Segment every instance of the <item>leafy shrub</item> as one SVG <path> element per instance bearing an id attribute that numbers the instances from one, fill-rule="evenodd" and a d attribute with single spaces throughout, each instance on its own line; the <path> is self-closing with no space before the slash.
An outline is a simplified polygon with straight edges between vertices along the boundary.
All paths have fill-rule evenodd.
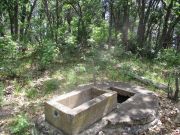
<path id="1" fill-rule="evenodd" d="M 134 54 L 138 53 L 138 50 L 142 48 L 138 48 L 137 36 L 136 33 L 132 32 L 129 32 L 128 35 L 129 39 L 128 43 L 129 42 L 128 44 L 130 45 L 128 46 L 130 51 Z"/>
<path id="2" fill-rule="evenodd" d="M 121 64 L 121 66 L 117 69 L 118 68 L 115 69 L 111 67 L 109 67 L 107 71 L 108 75 L 108 77 L 112 80 L 117 80 L 115 81 L 119 80 L 128 81 L 132 79 L 133 74 L 131 69 L 131 65 L 127 63 L 125 63 Z"/>
<path id="3" fill-rule="evenodd" d="M 120 71 L 120 75 L 122 80 L 128 80 L 132 79 L 133 73 L 132 72 L 131 65 L 125 63 L 123 64 L 122 65 Z"/>
<path id="4" fill-rule="evenodd" d="M 122 58 L 123 57 L 124 49 L 121 45 L 119 45 L 115 46 L 115 47 L 111 53 L 113 53 L 114 56 L 120 58 Z"/>
<path id="5" fill-rule="evenodd" d="M 17 61 L 19 53 L 18 48 L 18 44 L 12 40 L 11 41 L 11 37 L 7 36 L 3 37 L 0 37 L 0 55 L 1 53 L 0 58 L 0 73 L 1 73 L 0 75 L 5 76 L 15 76 L 16 74 L 16 70 L 19 65 L 18 61 Z"/>
<path id="6" fill-rule="evenodd" d="M 66 44 L 63 48 L 62 57 L 64 61 L 69 63 L 71 61 L 75 60 L 75 58 L 77 58 L 80 53 L 79 54 L 80 48 L 78 48 L 78 46 L 73 45 L 75 44 Z"/>
<path id="7" fill-rule="evenodd" d="M 90 40 L 91 44 L 95 44 L 94 43 L 98 45 L 99 44 L 101 44 L 107 41 L 108 37 L 108 26 L 106 22 L 104 22 L 100 25 L 102 26 L 99 26 L 91 25 L 92 33 L 91 31 L 89 42 Z"/>
<path id="8" fill-rule="evenodd" d="M 98 49 L 95 50 L 95 48 L 92 52 L 92 54 L 88 57 L 90 58 L 89 61 L 92 66 L 96 66 L 96 69 L 99 70 L 105 70 L 111 65 L 113 65 L 117 63 L 117 59 L 113 56 L 114 54 L 112 49 L 110 53 L 106 51 Z M 92 65 L 92 61 L 94 61 L 94 65 Z"/>
<path id="9" fill-rule="evenodd" d="M 98 65 L 100 70 L 103 70 L 107 68 L 110 63 L 111 65 L 114 61 L 113 62 L 114 58 L 112 57 L 113 56 L 108 53 L 102 52 L 101 53 L 99 57 L 99 60 L 96 62 L 98 62 L 97 65 Z"/>
<path id="10" fill-rule="evenodd" d="M 80 52 L 81 46 L 79 45 L 77 45 L 77 41 L 76 36 L 75 36 L 72 34 L 67 34 L 65 38 L 64 36 L 65 42 L 62 47 L 62 51 L 61 55 L 62 53 L 62 58 L 64 61 L 69 63 L 70 61 L 74 61 L 76 57 L 77 59 L 80 54 Z"/>
<path id="11" fill-rule="evenodd" d="M 30 125 L 28 120 L 26 116 L 24 115 L 18 115 L 13 122 L 10 127 L 10 130 L 12 134 L 19 135 L 23 135 L 21 134 L 25 135 L 26 134 L 28 129 Z"/>
<path id="12" fill-rule="evenodd" d="M 45 81 L 43 85 L 43 88 L 46 94 L 56 90 L 59 88 L 60 82 L 59 80 L 55 79 L 52 79 Z"/>
<path id="13" fill-rule="evenodd" d="M 81 73 L 86 72 L 86 67 L 82 64 L 76 64 L 78 65 L 74 67 L 76 68 L 74 68 L 76 72 Z"/>
<path id="14" fill-rule="evenodd" d="M 57 57 L 59 53 L 59 50 L 53 42 L 49 41 L 45 41 L 43 44 L 39 45 L 35 48 L 35 53 L 33 54 L 36 54 L 36 62 L 39 66 L 40 69 L 46 69 Z"/>
<path id="15" fill-rule="evenodd" d="M 77 83 L 77 78 L 75 70 L 72 69 L 68 72 L 67 77 L 67 83 L 71 85 L 73 85 Z"/>
<path id="16" fill-rule="evenodd" d="M 77 37 L 71 34 L 70 34 L 66 36 L 65 39 L 65 43 L 68 45 L 75 45 L 76 41 L 77 42 L 76 38 Z"/>
<path id="17" fill-rule="evenodd" d="M 17 48 L 17 43 L 11 40 L 11 37 L 7 36 L 3 37 L 0 37 L 0 48 L 1 54 L 0 56 L 1 60 L 10 59 L 16 59 L 17 57 L 17 51 L 18 53 Z"/>
<path id="18" fill-rule="evenodd" d="M 108 69 L 107 71 L 107 75 L 110 80 L 116 81 L 120 79 L 119 71 L 112 69 Z"/>
<path id="19" fill-rule="evenodd" d="M 171 66 L 180 65 L 180 53 L 178 53 L 173 49 L 165 49 L 164 51 L 159 54 L 158 59 L 167 63 L 168 66 Z"/>

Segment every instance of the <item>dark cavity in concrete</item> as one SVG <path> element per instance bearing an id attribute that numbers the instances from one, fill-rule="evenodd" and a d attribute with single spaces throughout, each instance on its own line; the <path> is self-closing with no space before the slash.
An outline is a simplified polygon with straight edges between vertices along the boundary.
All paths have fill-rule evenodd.
<path id="1" fill-rule="evenodd" d="M 118 103 L 122 103 L 126 101 L 126 100 L 130 98 L 129 96 L 125 96 L 118 94 L 117 97 L 117 101 Z"/>
<path id="2" fill-rule="evenodd" d="M 132 93 L 122 89 L 115 87 L 109 87 L 111 88 L 107 88 L 112 91 L 116 91 L 117 93 L 117 101 L 118 103 L 122 103 L 126 101 L 128 99 L 136 93 Z"/>

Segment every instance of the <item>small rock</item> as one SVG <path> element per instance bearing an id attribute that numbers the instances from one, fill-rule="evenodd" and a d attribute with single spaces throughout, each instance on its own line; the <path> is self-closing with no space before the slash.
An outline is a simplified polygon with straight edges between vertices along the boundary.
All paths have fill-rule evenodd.
<path id="1" fill-rule="evenodd" d="M 13 90 L 14 90 L 14 86 L 12 85 L 7 87 L 6 88 L 4 91 L 4 95 L 8 95 L 12 94 Z"/>
<path id="2" fill-rule="evenodd" d="M 105 134 L 101 131 L 97 134 L 99 135 L 103 135 Z"/>

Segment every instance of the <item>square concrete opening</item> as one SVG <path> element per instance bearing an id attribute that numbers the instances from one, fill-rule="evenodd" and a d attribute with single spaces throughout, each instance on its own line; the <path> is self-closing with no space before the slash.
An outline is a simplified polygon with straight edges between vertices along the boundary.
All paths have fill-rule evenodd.
<path id="1" fill-rule="evenodd" d="M 71 135 L 77 134 L 104 116 L 115 108 L 116 108 L 117 100 L 117 93 L 114 91 L 107 90 L 103 90 L 96 88 L 92 87 L 94 88 L 88 88 L 86 89 L 73 91 L 69 93 L 59 96 L 45 103 L 45 117 L 48 122 L 58 128 L 65 132 L 66 134 Z"/>
<path id="2" fill-rule="evenodd" d="M 117 101 L 118 103 L 122 103 L 126 101 L 128 99 L 136 93 L 133 93 L 125 90 L 123 90 L 117 87 L 110 87 L 109 90 L 116 91 L 117 93 Z"/>
<path id="3" fill-rule="evenodd" d="M 125 96 L 118 94 L 117 97 L 117 101 L 118 103 L 122 103 L 126 101 L 126 100 L 130 98 L 129 96 Z"/>

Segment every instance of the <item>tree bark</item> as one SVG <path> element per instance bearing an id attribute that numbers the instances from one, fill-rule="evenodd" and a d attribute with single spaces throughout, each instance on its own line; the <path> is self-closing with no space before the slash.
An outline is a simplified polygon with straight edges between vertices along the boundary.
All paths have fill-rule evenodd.
<path id="1" fill-rule="evenodd" d="M 34 0 L 33 4 L 31 6 L 30 11 L 27 18 L 27 23 L 24 34 L 25 34 L 26 37 L 27 35 L 27 34 L 30 24 L 33 12 L 37 2 L 37 0 Z"/>
<path id="2" fill-rule="evenodd" d="M 61 23 L 62 22 L 60 17 L 61 9 L 60 5 L 59 0 L 56 0 L 56 31 L 55 36 L 56 44 L 58 44 L 58 30 Z"/>
<path id="3" fill-rule="evenodd" d="M 175 78 L 175 82 L 176 90 L 174 96 L 174 100 L 178 101 L 176 100 L 178 100 L 179 90 L 180 92 L 179 87 L 179 79 L 177 75 Z"/>
<path id="4" fill-rule="evenodd" d="M 22 7 L 21 17 L 21 21 L 20 32 L 20 39 L 22 42 L 24 35 L 24 29 L 25 25 L 26 13 L 26 7 L 25 2 Z"/>
<path id="5" fill-rule="evenodd" d="M 72 15 L 71 16 L 72 12 L 71 14 L 71 9 L 68 9 L 66 17 L 68 25 L 68 31 L 71 32 L 71 27 Z"/>
<path id="6" fill-rule="evenodd" d="M 15 37 L 14 35 L 15 40 L 18 40 L 18 31 L 19 29 L 18 16 L 19 13 L 18 6 L 19 8 L 18 1 L 15 1 L 14 12 L 14 31 Z"/>
<path id="7" fill-rule="evenodd" d="M 139 22 L 137 34 L 137 41 L 139 45 L 140 48 L 143 48 L 144 40 L 145 26 L 144 17 L 145 19 L 145 0 L 140 0 L 138 4 L 139 6 L 138 5 L 139 9 Z"/>
<path id="8" fill-rule="evenodd" d="M 110 49 L 112 42 L 112 30 L 113 16 L 113 0 L 110 0 L 109 5 L 109 31 L 108 44 L 108 49 Z"/>
<path id="9" fill-rule="evenodd" d="M 13 17 L 11 11 L 9 9 L 8 13 L 10 22 L 10 27 L 11 35 L 13 38 L 14 34 L 14 26 Z"/>
<path id="10" fill-rule="evenodd" d="M 4 35 L 4 28 L 3 15 L 4 14 L 0 13 L 0 37 L 3 37 Z M 0 10 L 0 12 L 1 12 L 1 11 Z"/>
<path id="11" fill-rule="evenodd" d="M 44 0 L 44 7 L 47 18 L 49 27 L 50 35 L 51 38 L 54 39 L 54 34 L 52 25 L 51 16 L 50 12 L 49 11 L 48 0 Z"/>
<path id="12" fill-rule="evenodd" d="M 155 12 L 153 11 L 158 8 L 158 3 L 159 5 L 160 0 L 151 0 L 147 2 L 149 3 L 145 3 L 148 1 L 144 0 L 140 0 L 138 1 L 139 15 L 139 22 L 137 34 L 137 40 L 139 47 L 143 50 L 139 50 L 141 55 L 143 56 L 146 55 L 147 52 L 149 52 L 148 48 L 150 48 L 149 44 L 147 44 L 148 35 L 150 40 L 152 35 L 152 33 L 149 32 L 152 30 L 153 23 L 155 23 L 150 20 L 151 15 L 151 11 Z"/>
<path id="13" fill-rule="evenodd" d="M 161 49 L 161 47 L 166 48 L 167 46 L 167 40 L 166 42 L 168 27 L 168 23 L 171 13 L 171 12 L 173 5 L 174 0 L 171 0 L 171 1 L 167 9 L 166 14 L 164 18 L 164 21 L 162 33 L 160 38 L 159 49 Z M 164 7 L 165 9 L 166 7 L 166 5 L 163 1 Z"/>
<path id="14" fill-rule="evenodd" d="M 180 35 L 177 34 L 176 37 L 176 48 L 178 54 L 180 51 Z"/>
<path id="15" fill-rule="evenodd" d="M 129 22 L 129 10 L 128 1 L 129 0 L 125 1 L 124 5 L 123 9 L 124 7 L 124 14 L 123 18 L 124 22 L 123 23 L 123 27 L 122 40 L 125 47 L 125 50 L 128 51 L 129 50 L 128 37 Z"/>

